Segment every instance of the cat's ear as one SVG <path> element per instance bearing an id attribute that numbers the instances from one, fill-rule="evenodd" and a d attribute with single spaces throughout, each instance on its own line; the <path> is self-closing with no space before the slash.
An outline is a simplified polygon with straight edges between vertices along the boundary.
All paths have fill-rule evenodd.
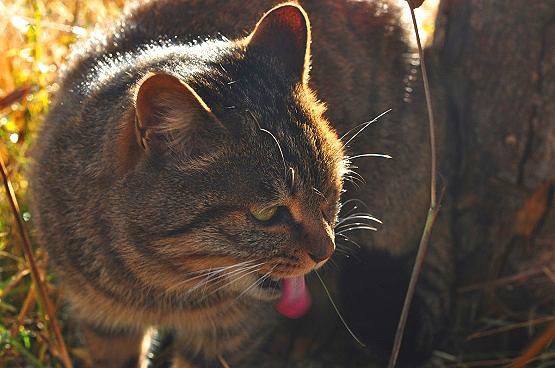
<path id="1" fill-rule="evenodd" d="M 216 119 L 210 109 L 202 99 L 190 86 L 173 76 L 165 74 L 151 74 L 144 78 L 140 83 L 136 93 L 135 102 L 135 134 L 138 144 L 148 153 L 157 153 L 162 154 L 169 150 L 186 150 L 191 148 L 191 143 L 200 132 L 210 128 Z"/>
<path id="2" fill-rule="evenodd" d="M 254 30 L 248 38 L 248 48 L 259 48 L 279 59 L 291 74 L 303 83 L 307 82 L 310 62 L 310 44 L 311 40 L 310 27 L 310 23 L 307 15 L 301 6 L 293 3 L 288 3 L 276 7 L 267 12 L 259 21 Z"/>

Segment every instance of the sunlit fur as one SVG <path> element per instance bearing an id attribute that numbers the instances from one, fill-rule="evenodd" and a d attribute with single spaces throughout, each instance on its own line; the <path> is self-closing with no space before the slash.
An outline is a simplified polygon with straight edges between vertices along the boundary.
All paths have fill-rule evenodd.
<path id="1" fill-rule="evenodd" d="M 356 331 L 369 341 L 388 346 L 399 306 L 380 303 L 383 293 L 366 292 L 397 275 L 406 275 L 426 213 L 429 167 L 425 112 L 411 50 L 399 21 L 402 17 L 394 1 L 303 0 L 302 4 L 313 22 L 307 28 L 310 53 L 300 60 L 249 46 L 256 23 L 279 1 L 220 1 L 157 0 L 136 2 L 122 19 L 80 44 L 70 59 L 59 82 L 60 88 L 35 145 L 31 190 L 39 240 L 48 250 L 50 263 L 63 286 L 72 317 L 79 321 L 97 366 L 121 366 L 137 359 L 144 330 L 153 326 L 173 331 L 175 338 L 175 365 L 211 366 L 222 356 L 234 367 L 259 348 L 281 321 L 272 306 L 280 294 L 257 287 L 262 278 L 302 275 L 320 266 L 308 254 L 307 248 L 318 239 L 337 235 L 341 277 L 333 281 L 347 292 L 362 296 L 358 302 L 344 304 Z M 418 320 L 405 341 L 427 355 L 436 340 L 448 307 L 450 256 L 448 232 L 442 231 L 440 216 L 432 241 L 428 265 L 415 299 Z M 152 74 L 168 74 L 188 86 L 201 109 L 197 115 L 179 99 L 163 98 L 156 128 L 148 133 L 162 137 L 164 150 L 145 150 L 137 139 L 136 97 L 144 81 Z M 289 222 L 264 227 L 251 216 L 251 209 L 276 205 L 288 208 Z M 400 264 L 382 272 L 374 252 L 386 254 Z M 98 352 L 110 350 L 110 341 L 127 341 L 130 349 L 118 349 L 117 357 L 104 356 Z M 394 110 L 351 140 L 361 122 L 369 121 L 388 109 Z M 363 262 L 342 267 L 344 253 L 360 258 Z M 386 294 L 402 294 L 404 284 L 386 289 Z M 394 160 L 363 156 L 368 153 L 390 154 Z M 406 99 L 405 82 L 410 76 L 412 94 Z M 358 181 L 359 190 L 348 181 Z"/>
<path id="2" fill-rule="evenodd" d="M 253 320 L 255 313 L 263 314 L 265 322 L 247 327 L 239 333 L 235 344 L 229 338 L 217 353 L 233 356 L 252 332 L 257 332 L 275 317 L 269 302 L 278 300 L 279 292 L 262 290 L 257 284 L 266 277 L 280 278 L 303 275 L 317 266 L 305 249 L 306 232 L 320 222 L 324 224 L 320 231 L 333 233 L 342 186 L 343 158 L 342 144 L 323 115 L 325 110 L 306 83 L 306 77 L 292 75 L 272 54 L 251 46 L 249 40 L 231 41 L 221 38 L 195 43 L 166 42 L 145 44 L 122 54 L 102 56 L 90 64 L 82 76 L 64 87 L 79 103 L 79 110 L 62 98 L 53 108 L 40 137 L 34 181 L 36 206 L 41 209 L 39 228 L 51 255 L 52 264 L 63 281 L 76 316 L 87 323 L 112 328 L 140 330 L 153 325 L 177 330 L 188 337 L 191 354 L 213 359 L 223 337 L 218 332 L 226 329 L 223 315 L 232 329 Z M 164 141 L 165 152 L 143 152 L 132 133 L 134 110 L 140 102 L 137 92 L 146 79 L 153 74 L 168 74 L 183 82 L 212 119 L 192 115 L 177 95 L 158 95 L 155 135 Z M 253 219 L 250 210 L 255 207 L 276 205 L 284 208 L 289 217 L 274 225 L 266 226 Z"/>

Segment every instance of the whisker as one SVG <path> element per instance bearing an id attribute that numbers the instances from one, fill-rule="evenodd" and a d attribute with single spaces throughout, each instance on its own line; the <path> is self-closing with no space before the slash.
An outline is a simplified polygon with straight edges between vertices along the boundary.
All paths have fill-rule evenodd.
<path id="1" fill-rule="evenodd" d="M 352 240 L 343 234 L 336 233 L 338 234 L 335 234 L 340 236 L 345 240 L 350 243 L 351 243 L 355 245 L 359 248 L 361 248 L 361 246 L 356 242 Z M 336 244 L 339 245 L 343 245 L 341 244 Z"/>
<path id="2" fill-rule="evenodd" d="M 352 228 L 352 227 L 361 226 L 370 226 L 368 223 L 364 222 L 354 222 L 352 223 L 346 223 L 340 226 L 336 227 L 335 231 L 336 230 L 340 231 Z"/>
<path id="3" fill-rule="evenodd" d="M 340 225 L 345 222 L 351 220 L 364 220 L 364 219 L 376 222 L 380 224 L 383 224 L 383 222 L 377 218 L 367 213 L 365 213 L 359 212 L 361 213 L 356 213 L 348 216 L 339 220 L 336 226 Z"/>
<path id="4" fill-rule="evenodd" d="M 237 264 L 235 268 L 240 267 L 242 268 L 235 269 L 227 273 L 223 272 L 215 277 L 211 274 L 205 275 L 205 278 L 200 282 L 191 288 L 186 291 L 183 296 L 187 297 L 195 291 L 202 287 L 204 292 L 209 284 L 212 283 L 215 285 L 217 285 L 223 281 L 224 281 L 226 276 L 235 274 L 241 272 L 246 269 L 250 269 L 251 265 L 245 265 Z M 252 263 L 256 261 L 254 261 L 241 262 L 244 263 Z M 228 267 L 227 270 L 231 269 L 231 267 Z"/>
<path id="5" fill-rule="evenodd" d="M 348 169 L 346 173 L 345 172 L 344 177 L 350 177 L 354 179 L 357 179 L 361 182 L 359 183 L 365 184 L 366 182 L 363 176 L 361 175 L 357 172 L 352 169 Z M 357 168 L 359 167 L 354 167 Z"/>
<path id="6" fill-rule="evenodd" d="M 312 187 L 313 191 L 318 195 L 323 198 L 326 199 L 326 198 L 324 194 L 314 187 Z"/>
<path id="7" fill-rule="evenodd" d="M 247 270 L 251 269 L 252 266 L 248 266 L 232 270 L 231 272 L 223 273 L 215 278 L 210 278 L 206 279 L 202 285 L 202 290 L 201 294 L 205 294 L 209 285 L 211 286 L 215 286 L 220 284 L 225 281 L 228 277 L 232 275 L 239 274 Z M 201 286 L 199 284 L 199 287 L 196 287 L 191 290 L 192 291 L 197 289 Z"/>
<path id="8" fill-rule="evenodd" d="M 189 282 L 197 279 L 203 277 L 211 276 L 211 275 L 219 273 L 224 272 L 229 269 L 247 265 L 256 261 L 246 261 L 235 264 L 228 266 L 215 267 L 207 269 L 194 271 L 190 272 L 184 275 L 200 273 L 200 274 L 191 278 L 188 278 L 172 286 L 167 289 L 168 292 L 176 289 L 185 284 Z"/>
<path id="9" fill-rule="evenodd" d="M 357 203 L 361 205 L 365 208 L 369 208 L 368 207 L 365 202 L 361 200 L 356 198 L 352 198 L 345 201 L 341 204 L 341 207 L 343 207 L 353 202 Z"/>
<path id="10" fill-rule="evenodd" d="M 280 144 L 279 142 L 273 133 L 268 130 L 263 128 L 259 128 L 259 130 L 268 134 L 271 136 L 277 145 L 279 151 L 281 156 L 284 168 L 284 175 L 286 179 L 287 173 L 287 167 L 285 161 L 284 155 Z"/>
<path id="11" fill-rule="evenodd" d="M 335 233 L 338 234 L 344 234 L 344 233 L 356 230 L 364 230 L 377 231 L 377 228 L 372 227 L 368 226 L 355 226 L 355 227 L 342 230 L 338 232 Z"/>
<path id="12" fill-rule="evenodd" d="M 226 270 L 248 265 L 249 264 L 256 262 L 256 260 L 248 260 L 250 261 L 239 262 L 239 263 L 227 266 L 216 267 L 200 270 L 192 271 L 185 274 L 188 275 L 200 273 L 199 275 L 181 281 L 173 285 L 167 289 L 157 297 L 152 299 L 148 304 L 149 306 L 154 304 L 163 299 L 171 300 L 173 298 L 172 293 L 174 291 L 193 280 L 199 279 L 204 277 L 204 279 L 192 288 L 186 290 L 184 294 L 180 294 L 181 297 L 190 295 L 193 291 L 211 281 L 219 280 L 224 275 Z M 215 279 L 211 276 L 224 272 L 224 273 L 219 275 Z"/>
<path id="13" fill-rule="evenodd" d="M 260 268 L 262 266 L 266 263 L 264 262 L 257 264 L 246 268 L 241 270 L 241 272 L 237 272 L 233 273 L 238 277 L 233 278 L 228 282 L 211 291 L 209 294 L 204 295 L 201 299 L 201 301 L 205 299 L 214 294 L 220 290 L 245 277 L 253 273 L 257 272 Z"/>
<path id="14" fill-rule="evenodd" d="M 352 209 L 347 212 L 344 216 L 345 217 L 340 217 L 339 220 L 340 221 L 345 218 L 353 214 L 353 212 L 357 210 L 358 208 L 355 204 Z M 344 208 L 344 204 L 343 204 L 341 205 L 340 206 L 340 211 Z"/>
<path id="15" fill-rule="evenodd" d="M 360 188 L 359 185 L 359 181 L 355 181 L 355 180 L 352 176 L 344 175 L 343 178 L 344 180 L 349 182 L 353 184 L 355 187 Z"/>
<path id="16" fill-rule="evenodd" d="M 295 181 L 295 171 L 293 167 L 289 167 L 289 170 L 291 174 L 290 190 L 293 191 L 294 191 Z"/>
<path id="17" fill-rule="evenodd" d="M 325 292 L 329 299 L 332 306 L 346 329 L 353 338 L 360 346 L 365 347 L 365 345 L 354 333 L 350 328 L 344 319 L 338 308 L 333 300 L 329 291 L 320 275 L 317 270 L 314 270 L 314 271 L 321 283 Z"/>
<path id="18" fill-rule="evenodd" d="M 360 154 L 348 157 L 349 160 L 366 157 L 377 157 L 389 159 L 392 159 L 392 156 L 386 154 L 372 153 L 367 153 L 365 154 Z"/>
<path id="19" fill-rule="evenodd" d="M 242 292 L 235 298 L 238 299 L 243 295 L 247 293 L 250 289 L 258 285 L 264 281 L 265 279 L 269 277 L 270 273 L 274 271 L 274 270 L 277 266 L 277 264 L 276 264 L 266 273 L 261 277 L 258 279 Z"/>
<path id="20" fill-rule="evenodd" d="M 346 258 L 350 258 L 351 256 L 351 254 L 349 252 L 344 249 L 342 249 L 338 247 L 336 247 L 336 251 L 337 253 L 342 255 L 346 257 Z M 336 265 L 335 262 L 334 265 Z"/>
<path id="21" fill-rule="evenodd" d="M 375 122 L 383 116 L 392 111 L 392 109 L 389 109 L 379 115 L 375 118 L 367 122 L 363 123 L 363 125 L 348 141 L 343 144 L 342 149 L 344 148 L 354 139 L 363 131 L 369 126 Z"/>
<path id="22" fill-rule="evenodd" d="M 287 165 L 286 165 L 284 156 L 283 151 L 279 142 L 275 135 L 273 133 L 266 129 L 261 127 L 258 121 L 254 115 L 251 111 L 247 109 L 246 111 L 252 118 L 256 124 L 259 130 L 268 134 L 272 137 L 276 144 L 280 153 L 282 160 L 284 168 L 284 179 L 288 178 L 287 177 Z M 293 171 L 293 176 L 294 174 L 294 169 Z"/>
<path id="23" fill-rule="evenodd" d="M 206 281 L 204 286 L 206 287 L 209 283 L 213 283 L 212 284 L 211 286 L 215 286 L 220 284 L 225 281 L 227 277 L 230 277 L 234 275 L 244 273 L 242 272 L 248 271 L 259 266 L 261 264 L 254 264 L 256 265 L 251 265 L 230 271 L 231 272 L 224 273 L 213 279 L 210 279 Z"/>

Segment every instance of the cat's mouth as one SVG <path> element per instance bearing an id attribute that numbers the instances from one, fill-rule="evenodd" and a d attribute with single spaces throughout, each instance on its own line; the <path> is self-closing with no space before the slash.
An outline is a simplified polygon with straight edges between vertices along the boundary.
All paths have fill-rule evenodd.
<path id="1" fill-rule="evenodd" d="M 259 279 L 258 286 L 261 289 L 268 291 L 277 291 L 281 290 L 281 283 L 279 279 L 275 279 L 261 275 Z"/>
<path id="2" fill-rule="evenodd" d="M 279 299 L 275 305 L 276 310 L 281 314 L 289 318 L 299 318 L 305 315 L 310 308 L 311 302 L 311 297 L 305 282 L 305 278 L 304 275 L 292 277 L 277 279 L 262 275 L 259 280 L 258 284 L 258 288 L 266 292 L 278 294 L 280 295 Z"/>

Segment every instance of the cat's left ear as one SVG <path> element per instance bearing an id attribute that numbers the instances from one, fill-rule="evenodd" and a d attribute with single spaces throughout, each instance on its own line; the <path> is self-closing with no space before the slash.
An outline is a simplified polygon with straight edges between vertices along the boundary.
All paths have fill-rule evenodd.
<path id="1" fill-rule="evenodd" d="M 247 38 L 248 48 L 258 48 L 269 53 L 283 63 L 287 71 L 291 72 L 293 77 L 303 83 L 307 82 L 310 63 L 310 44 L 311 40 L 310 27 L 310 23 L 307 14 L 301 6 L 293 3 L 286 3 L 278 6 L 270 10 L 260 19 L 251 35 Z"/>

